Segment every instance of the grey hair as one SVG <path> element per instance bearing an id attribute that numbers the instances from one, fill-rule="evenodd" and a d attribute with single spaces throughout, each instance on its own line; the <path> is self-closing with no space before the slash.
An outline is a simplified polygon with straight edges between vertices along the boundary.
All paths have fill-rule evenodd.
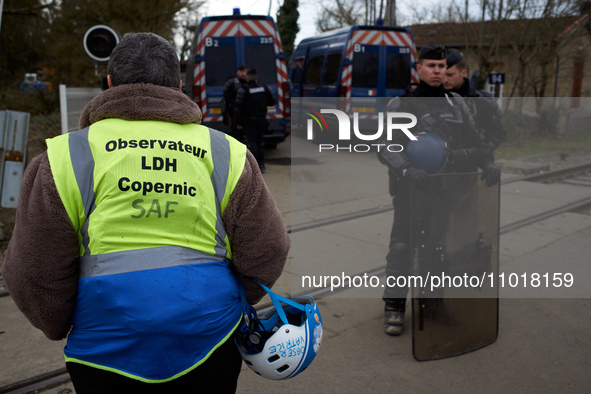
<path id="1" fill-rule="evenodd" d="M 173 46 L 165 39 L 153 33 L 127 33 L 114 49 L 108 63 L 107 72 L 111 77 L 111 82 L 113 86 L 128 84 L 145 83 L 168 87 L 179 87 L 180 81 L 180 61 Z"/>

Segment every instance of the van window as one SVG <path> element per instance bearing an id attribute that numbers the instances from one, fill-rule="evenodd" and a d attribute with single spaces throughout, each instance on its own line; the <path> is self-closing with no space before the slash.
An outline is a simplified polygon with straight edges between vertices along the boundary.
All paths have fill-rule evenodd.
<path id="1" fill-rule="evenodd" d="M 206 47 L 205 61 L 206 73 L 206 86 L 224 86 L 227 79 L 235 76 L 236 68 L 235 50 L 233 46 L 223 46 L 213 47 Z"/>
<path id="2" fill-rule="evenodd" d="M 266 85 L 273 85 L 277 84 L 277 74 L 276 69 L 274 49 L 273 45 L 245 45 L 245 54 L 246 66 L 249 68 L 255 68 L 257 72 L 258 81 Z"/>
<path id="3" fill-rule="evenodd" d="M 410 85 L 410 55 L 393 54 L 389 53 L 387 58 L 386 89 L 404 89 Z"/>
<path id="4" fill-rule="evenodd" d="M 304 78 L 304 83 L 307 84 L 320 85 L 321 79 L 321 75 L 322 67 L 324 59 L 324 55 L 317 55 L 309 58 Z"/>
<path id="5" fill-rule="evenodd" d="M 379 54 L 376 52 L 358 52 L 360 53 L 355 53 L 353 61 L 352 84 L 353 87 L 366 88 L 375 88 L 378 84 L 378 62 Z"/>
<path id="6" fill-rule="evenodd" d="M 336 82 L 337 82 L 341 59 L 341 53 L 334 53 L 328 55 L 324 72 L 323 79 L 323 86 L 336 86 Z"/>

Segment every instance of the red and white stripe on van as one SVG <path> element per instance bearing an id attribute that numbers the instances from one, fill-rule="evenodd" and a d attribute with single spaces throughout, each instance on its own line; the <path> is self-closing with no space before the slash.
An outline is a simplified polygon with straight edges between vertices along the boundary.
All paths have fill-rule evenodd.
<path id="1" fill-rule="evenodd" d="M 343 66 L 342 75 L 342 84 L 345 88 L 346 94 L 347 109 L 350 110 L 350 106 L 352 83 L 352 72 L 353 68 L 352 63 L 355 45 L 361 44 L 365 45 L 388 46 L 402 46 L 410 48 L 411 58 L 411 64 L 415 63 L 417 59 L 417 55 L 415 46 L 412 37 L 410 33 L 402 32 L 378 30 L 355 30 L 352 35 L 352 39 L 349 41 L 346 53 L 346 58 L 350 60 L 350 64 Z M 411 83 L 419 83 L 419 78 L 416 69 L 412 66 L 411 71 Z M 362 117 L 372 117 L 370 114 Z"/>

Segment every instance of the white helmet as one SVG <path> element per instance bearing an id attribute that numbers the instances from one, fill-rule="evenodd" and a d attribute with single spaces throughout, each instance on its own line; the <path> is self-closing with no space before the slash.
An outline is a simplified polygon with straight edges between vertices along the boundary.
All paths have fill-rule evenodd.
<path id="1" fill-rule="evenodd" d="M 272 292 L 271 290 L 259 283 L 269 294 L 275 306 L 258 319 L 252 306 L 246 313 L 249 321 L 248 326 L 244 325 L 236 336 L 236 343 L 247 366 L 259 375 L 272 380 L 279 380 L 291 378 L 305 370 L 315 357 L 320 347 L 323 332 L 321 317 L 314 299 L 307 296 L 288 299 Z"/>

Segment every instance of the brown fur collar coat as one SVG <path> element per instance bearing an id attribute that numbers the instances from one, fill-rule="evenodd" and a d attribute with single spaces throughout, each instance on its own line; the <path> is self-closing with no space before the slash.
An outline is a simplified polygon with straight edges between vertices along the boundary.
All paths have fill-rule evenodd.
<path id="1" fill-rule="evenodd" d="M 2 269 L 4 280 L 15 303 L 25 316 L 50 339 L 57 340 L 65 338 L 71 327 L 71 319 L 76 297 L 79 272 L 78 263 L 79 250 L 78 237 L 61 201 L 55 185 L 46 152 L 33 159 L 26 169 L 21 186 L 14 230 Z M 268 286 L 272 286 L 282 273 L 290 245 L 290 240 L 282 217 L 263 179 L 254 156 L 248 152 L 244 170 L 232 195 L 222 218 L 229 238 L 233 254 L 233 263 L 237 271 L 248 277 L 256 279 Z M 183 124 L 201 122 L 200 108 L 178 89 L 168 88 L 145 84 L 116 86 L 103 92 L 85 106 L 80 119 L 80 127 L 84 128 L 102 119 L 117 118 L 128 120 L 157 120 Z M 260 287 L 245 278 L 244 282 L 249 303 L 253 304 L 259 301 L 265 293 Z"/>

